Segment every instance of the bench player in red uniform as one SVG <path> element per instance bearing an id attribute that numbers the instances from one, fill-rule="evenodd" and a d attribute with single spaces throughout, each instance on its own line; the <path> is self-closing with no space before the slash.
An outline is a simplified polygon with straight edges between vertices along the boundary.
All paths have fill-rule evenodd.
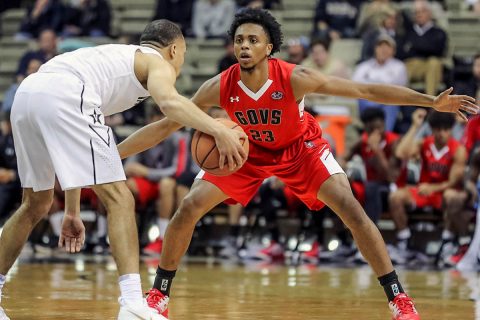
<path id="1" fill-rule="evenodd" d="M 311 93 L 316 93 L 372 100 L 383 104 L 402 105 L 416 105 L 435 108 L 436 110 L 461 114 L 461 110 L 476 113 L 479 109 L 474 104 L 474 99 L 467 96 L 452 96 L 449 89 L 436 97 L 419 93 L 403 87 L 373 84 L 363 84 L 324 75 L 311 69 L 287 63 L 270 57 L 281 48 L 282 36 L 280 26 L 271 14 L 264 10 L 246 9 L 237 14 L 230 30 L 234 45 L 235 54 L 239 63 L 204 83 L 192 99 L 200 108 L 207 109 L 212 106 L 221 106 L 227 111 L 231 119 L 239 124 L 249 136 L 250 142 L 249 158 L 241 168 L 230 176 L 222 177 L 201 173 L 172 219 L 167 230 L 161 260 L 153 288 L 147 296 L 147 303 L 167 317 L 170 286 L 181 259 L 188 247 L 197 221 L 211 209 L 223 201 L 232 199 L 246 206 L 266 177 L 275 176 L 282 180 L 311 210 L 317 210 L 327 204 L 350 229 L 363 255 L 373 268 L 385 290 L 395 320 L 415 320 L 420 318 L 411 299 L 405 294 L 392 265 L 380 233 L 352 194 L 347 177 L 334 158 L 317 122 L 310 114 L 304 112 L 304 95 Z M 160 121 L 137 132 L 118 147 L 122 157 L 141 151 L 157 143 L 180 126 L 168 120 Z"/>

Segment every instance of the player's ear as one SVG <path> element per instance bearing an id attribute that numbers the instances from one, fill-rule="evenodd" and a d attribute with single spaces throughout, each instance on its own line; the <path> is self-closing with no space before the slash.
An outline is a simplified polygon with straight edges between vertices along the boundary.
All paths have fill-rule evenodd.
<path id="1" fill-rule="evenodd" d="M 266 51 L 267 56 L 271 56 L 270 55 L 273 49 L 273 44 L 269 43 L 267 46 L 267 53 Z"/>

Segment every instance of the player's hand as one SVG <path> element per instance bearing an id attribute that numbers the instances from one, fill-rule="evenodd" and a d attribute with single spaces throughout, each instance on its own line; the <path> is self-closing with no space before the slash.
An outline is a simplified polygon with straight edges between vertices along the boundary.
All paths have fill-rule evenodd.
<path id="1" fill-rule="evenodd" d="M 428 196 L 437 191 L 434 185 L 426 183 L 423 183 L 418 186 L 418 193 L 423 196 Z"/>
<path id="2" fill-rule="evenodd" d="M 379 148 L 380 150 L 380 144 L 382 140 L 382 135 L 380 131 L 379 130 L 375 130 L 369 134 L 367 142 L 370 149 L 374 151 L 377 151 Z"/>
<path id="3" fill-rule="evenodd" d="M 247 159 L 247 154 L 243 148 L 241 141 L 249 137 L 242 131 L 232 129 L 225 127 L 214 137 L 215 139 L 216 145 L 219 151 L 219 166 L 222 170 L 227 159 L 229 170 L 231 171 L 235 170 L 237 167 L 241 167 Z"/>
<path id="4" fill-rule="evenodd" d="M 61 232 L 58 245 L 60 247 L 64 247 L 67 252 L 72 253 L 80 252 L 80 251 L 84 244 L 85 238 L 85 228 L 83 222 L 79 216 L 74 216 L 65 214 L 63 220 Z"/>
<path id="5" fill-rule="evenodd" d="M 412 115 L 412 126 L 416 127 L 417 128 L 421 127 L 424 122 L 427 115 L 427 111 L 426 110 L 422 108 L 419 108 L 415 110 Z"/>
<path id="6" fill-rule="evenodd" d="M 468 121 L 467 117 L 465 115 L 462 111 L 470 114 L 476 114 L 479 112 L 480 108 L 479 106 L 477 106 L 474 98 L 466 95 L 449 95 L 454 89 L 451 87 L 440 94 L 436 97 L 433 103 L 433 108 L 437 111 L 442 112 L 446 112 L 455 113 L 465 120 Z"/>

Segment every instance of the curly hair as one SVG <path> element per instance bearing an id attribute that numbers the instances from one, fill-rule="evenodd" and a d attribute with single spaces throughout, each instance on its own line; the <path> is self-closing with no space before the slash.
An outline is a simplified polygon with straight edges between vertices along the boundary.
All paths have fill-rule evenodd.
<path id="1" fill-rule="evenodd" d="M 431 111 L 429 115 L 428 116 L 427 120 L 430 125 L 431 129 L 451 129 L 454 127 L 455 123 L 455 115 L 452 113 L 446 113 L 434 111 Z"/>
<path id="2" fill-rule="evenodd" d="M 256 24 L 262 26 L 268 36 L 270 42 L 273 46 L 271 53 L 272 56 L 275 53 L 280 51 L 280 48 L 283 42 L 283 35 L 281 30 L 281 26 L 268 10 L 261 9 L 254 9 L 248 8 L 241 10 L 236 14 L 233 22 L 228 33 L 232 40 L 238 27 L 244 24 L 249 23 Z"/>

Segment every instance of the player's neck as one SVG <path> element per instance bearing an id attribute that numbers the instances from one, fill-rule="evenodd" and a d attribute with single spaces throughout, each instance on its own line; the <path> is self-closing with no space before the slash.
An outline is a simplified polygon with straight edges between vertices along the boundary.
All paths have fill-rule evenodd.
<path id="1" fill-rule="evenodd" d="M 240 78 L 244 85 L 248 88 L 253 92 L 258 92 L 267 81 L 269 79 L 268 60 L 266 60 L 257 64 L 254 69 L 250 71 L 246 71 L 242 70 L 240 76 Z"/>

